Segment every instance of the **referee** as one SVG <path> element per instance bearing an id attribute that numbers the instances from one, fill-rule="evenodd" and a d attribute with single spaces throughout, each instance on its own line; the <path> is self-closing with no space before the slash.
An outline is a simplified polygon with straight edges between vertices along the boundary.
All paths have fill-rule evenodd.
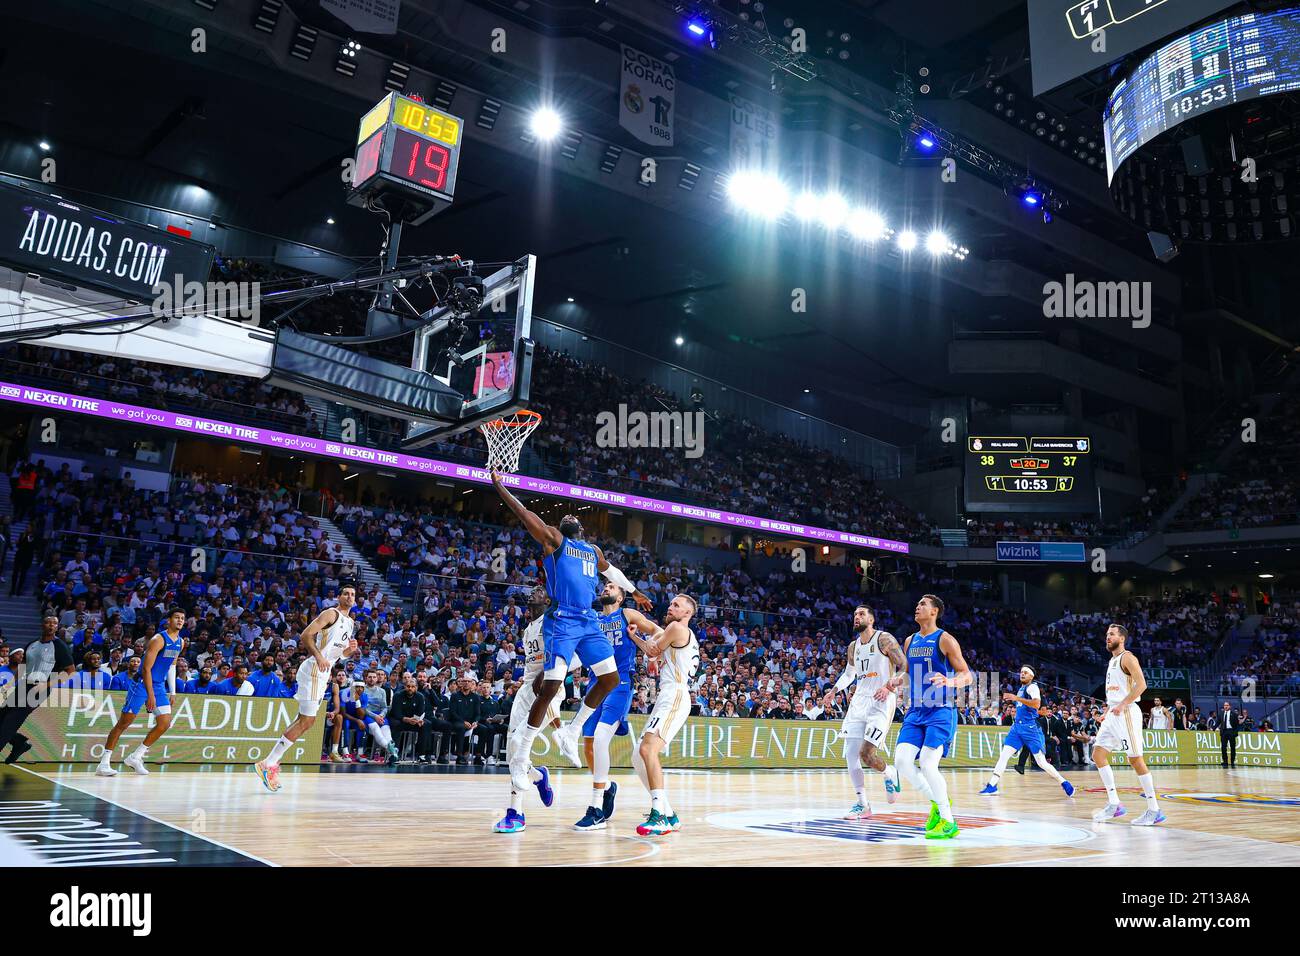
<path id="1" fill-rule="evenodd" d="M 26 719 L 46 699 L 55 673 L 70 675 L 75 672 L 70 647 L 58 637 L 58 618 L 51 614 L 42 619 L 42 637 L 25 648 L 23 671 L 16 676 L 14 695 L 0 706 L 0 752 L 11 742 L 14 748 L 5 762 L 13 763 L 32 746 L 19 731 Z"/>

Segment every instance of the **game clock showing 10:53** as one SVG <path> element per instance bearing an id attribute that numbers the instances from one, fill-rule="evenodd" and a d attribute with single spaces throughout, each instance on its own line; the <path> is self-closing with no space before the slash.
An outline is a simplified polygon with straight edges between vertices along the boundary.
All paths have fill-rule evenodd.
<path id="1" fill-rule="evenodd" d="M 453 198 L 463 127 L 460 119 L 405 96 L 392 92 L 364 115 L 359 126 L 353 176 L 354 192 L 400 192 L 419 200 L 433 200 L 448 204 Z"/>
<path id="2" fill-rule="evenodd" d="M 1003 511 L 1072 512 L 1095 510 L 1096 494 L 1091 463 L 1092 441 L 1086 437 L 1002 436 L 980 435 L 967 438 L 966 485 L 967 509 L 974 511 Z"/>

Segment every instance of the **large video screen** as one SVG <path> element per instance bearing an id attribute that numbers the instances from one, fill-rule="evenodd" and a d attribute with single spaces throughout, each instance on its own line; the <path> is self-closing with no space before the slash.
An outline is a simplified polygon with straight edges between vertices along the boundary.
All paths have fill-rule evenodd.
<path id="1" fill-rule="evenodd" d="M 1266 13 L 1247 13 L 1210 24 L 1170 42 L 1139 63 L 1112 92 L 1104 120 L 1108 181 L 1113 178 L 1118 167 L 1141 146 L 1191 117 L 1252 98 L 1300 90 L 1300 7 Z"/>
<path id="2" fill-rule="evenodd" d="M 965 469 L 966 510 L 974 512 L 1088 513 L 1097 509 L 1097 496 L 1093 470 L 1093 444 L 1090 437 L 1025 434 L 1003 432 L 975 435 L 967 438 Z"/>
<path id="3" fill-rule="evenodd" d="M 1234 4 L 1235 0 L 1029 0 L 1028 5 L 1033 93 L 1037 96 L 1171 35 Z"/>

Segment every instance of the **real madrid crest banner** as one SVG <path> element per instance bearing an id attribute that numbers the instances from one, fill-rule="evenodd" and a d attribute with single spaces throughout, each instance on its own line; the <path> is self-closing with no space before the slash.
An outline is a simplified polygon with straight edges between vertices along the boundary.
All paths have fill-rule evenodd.
<path id="1" fill-rule="evenodd" d="M 626 45 L 622 45 L 620 66 L 619 124 L 639 140 L 652 145 L 674 146 L 674 100 L 676 83 L 673 68 L 665 62 Z"/>

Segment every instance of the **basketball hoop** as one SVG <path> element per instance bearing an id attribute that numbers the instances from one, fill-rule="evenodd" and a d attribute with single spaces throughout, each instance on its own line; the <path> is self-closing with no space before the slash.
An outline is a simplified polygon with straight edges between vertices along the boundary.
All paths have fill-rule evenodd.
<path id="1" fill-rule="evenodd" d="M 485 438 L 488 448 L 488 460 L 486 466 L 489 470 L 513 474 L 517 470 L 521 451 L 526 440 L 542 421 L 540 414 L 530 410 L 520 410 L 510 415 L 483 423 L 479 427 Z"/>

